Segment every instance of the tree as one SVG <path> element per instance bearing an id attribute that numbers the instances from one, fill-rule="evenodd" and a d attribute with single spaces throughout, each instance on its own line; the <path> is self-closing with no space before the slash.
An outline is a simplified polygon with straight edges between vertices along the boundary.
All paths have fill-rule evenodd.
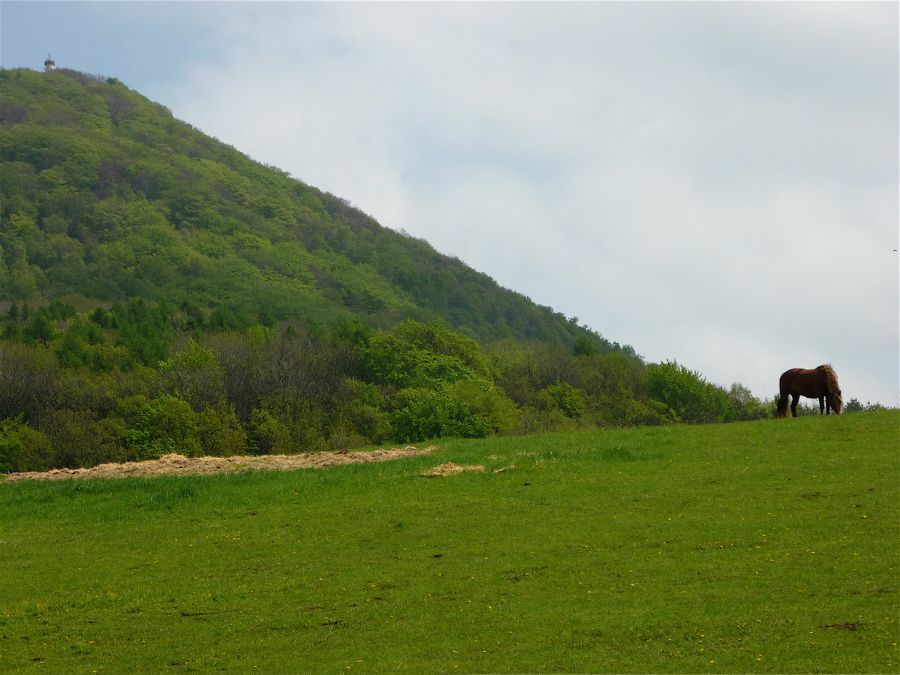
<path id="1" fill-rule="evenodd" d="M 746 421 L 769 418 L 773 416 L 770 408 L 753 396 L 750 390 L 739 383 L 734 383 L 729 391 L 729 395 L 734 404 L 734 419 L 738 421 Z"/>
<path id="2" fill-rule="evenodd" d="M 49 412 L 41 421 L 40 428 L 48 442 L 51 452 L 45 459 L 50 468 L 75 467 L 91 467 L 104 462 L 120 462 L 126 460 L 126 451 L 123 445 L 126 428 L 124 423 L 121 419 L 113 417 L 98 419 L 94 411 L 61 409 Z"/>
<path id="3" fill-rule="evenodd" d="M 701 423 L 728 421 L 734 419 L 734 409 L 733 402 L 724 390 L 706 382 L 699 373 L 691 371 L 675 362 L 668 362 L 661 364 L 654 364 L 648 367 L 646 383 L 648 393 L 651 398 L 661 403 L 674 413 L 677 419 L 688 422 Z"/>
<path id="4" fill-rule="evenodd" d="M 198 411 L 213 406 L 223 398 L 224 390 L 224 371 L 211 351 L 195 342 L 193 338 L 189 338 L 187 347 L 172 357 L 159 363 L 160 376 L 170 392 L 189 403 L 194 411 Z"/>
<path id="5" fill-rule="evenodd" d="M 574 419 L 580 418 L 584 414 L 585 408 L 585 403 L 582 394 L 575 389 L 572 385 L 567 382 L 561 382 L 544 390 L 559 410 L 568 417 Z"/>
<path id="6" fill-rule="evenodd" d="M 864 406 L 857 398 L 851 398 L 844 407 L 844 413 L 861 412 L 869 412 L 886 410 L 885 406 L 878 403 L 873 404 L 868 401 Z"/>
<path id="7" fill-rule="evenodd" d="M 466 403 L 456 396 L 445 385 L 434 388 L 410 388 L 400 391 L 395 398 L 391 420 L 396 440 L 403 442 L 413 442 L 442 437 L 483 437 L 488 435 L 492 429 L 488 415 L 474 413 Z"/>
<path id="8" fill-rule="evenodd" d="M 220 400 L 214 406 L 208 407 L 201 411 L 198 419 L 197 428 L 203 455 L 210 456 L 228 457 L 242 455 L 246 453 L 248 449 L 247 435 L 240 423 L 233 406 L 227 404 L 224 400 Z"/>
<path id="9" fill-rule="evenodd" d="M 37 423 L 44 412 L 59 408 L 66 398 L 68 381 L 61 370 L 54 354 L 44 347 L 5 343 L 0 342 L 0 419 L 24 415 L 24 421 L 31 424 Z"/>
<path id="10" fill-rule="evenodd" d="M 57 331 L 53 324 L 44 312 L 40 312 L 33 315 L 23 330 L 23 335 L 26 339 L 40 343 L 46 346 L 55 339 L 57 335 Z"/>
<path id="11" fill-rule="evenodd" d="M 293 450 L 290 431 L 286 425 L 275 415 L 264 409 L 255 409 L 251 414 L 247 427 L 248 448 L 253 455 L 278 454 L 291 454 Z"/>
<path id="12" fill-rule="evenodd" d="M 156 459 L 166 454 L 173 453 L 183 454 L 191 457 L 200 455 L 201 447 L 198 436 L 198 416 L 184 400 L 170 395 L 163 395 L 145 404 L 141 409 L 136 423 L 125 432 L 124 444 L 131 449 L 133 459 L 141 460 Z"/>
<path id="13" fill-rule="evenodd" d="M 7 473 L 25 470 L 26 459 L 24 449 L 18 433 L 23 423 L 21 414 L 14 418 L 0 419 L 0 473 Z"/>
<path id="14" fill-rule="evenodd" d="M 440 322 L 424 324 L 408 319 L 400 324 L 391 332 L 374 335 L 369 339 L 364 351 L 365 372 L 369 380 L 402 388 L 413 387 L 427 387 L 474 377 L 492 378 L 493 374 L 489 361 L 484 357 L 478 344 L 473 340 L 452 332 Z"/>

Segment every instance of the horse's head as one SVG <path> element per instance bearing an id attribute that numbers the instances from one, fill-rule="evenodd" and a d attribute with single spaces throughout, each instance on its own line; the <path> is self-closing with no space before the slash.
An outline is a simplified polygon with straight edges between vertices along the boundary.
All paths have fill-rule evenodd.
<path id="1" fill-rule="evenodd" d="M 819 366 L 825 372 L 825 386 L 828 393 L 829 401 L 829 405 L 836 414 L 841 414 L 843 407 L 843 401 L 841 391 L 836 373 L 830 365 Z"/>
<path id="2" fill-rule="evenodd" d="M 841 391 L 840 389 L 837 389 L 831 393 L 830 400 L 830 404 L 835 414 L 841 414 L 843 409 L 843 403 Z"/>

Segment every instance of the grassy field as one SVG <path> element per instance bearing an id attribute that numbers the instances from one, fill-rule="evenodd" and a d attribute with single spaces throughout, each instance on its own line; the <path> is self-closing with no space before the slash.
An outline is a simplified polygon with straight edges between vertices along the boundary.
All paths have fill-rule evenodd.
<path id="1" fill-rule="evenodd" d="M 199 477 L 0 483 L 0 673 L 266 673 L 763 672 L 896 673 L 900 668 L 898 649 L 898 555 L 900 551 L 900 412 L 885 412 L 748 423 L 442 442 L 432 456 L 328 469 Z M 421 474 L 444 462 L 483 466 L 485 471 L 428 479 Z"/>

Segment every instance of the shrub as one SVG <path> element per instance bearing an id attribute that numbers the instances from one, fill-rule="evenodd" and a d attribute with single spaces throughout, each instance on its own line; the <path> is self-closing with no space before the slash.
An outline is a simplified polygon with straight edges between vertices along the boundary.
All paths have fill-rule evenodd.
<path id="1" fill-rule="evenodd" d="M 395 431 L 395 439 L 402 442 L 413 442 L 433 438 L 453 436 L 474 438 L 487 436 L 491 431 L 491 420 L 488 414 L 471 410 L 467 404 L 452 393 L 448 387 L 440 386 L 435 389 L 411 388 L 400 391 L 395 400 L 395 407 L 391 415 L 391 421 Z"/>
<path id="2" fill-rule="evenodd" d="M 247 435 L 239 421 L 234 406 L 221 401 L 214 406 L 205 408 L 199 415 L 197 427 L 203 454 L 209 456 L 226 457 L 244 455 L 248 449 Z"/>
<path id="3" fill-rule="evenodd" d="M 69 467 L 74 468 L 89 468 L 105 462 L 120 462 L 126 459 L 126 450 L 123 444 L 126 431 L 125 421 L 113 416 L 98 420 L 91 411 L 56 410 L 48 413 L 42 421 L 41 430 L 45 435 L 52 453 L 44 459 L 51 468 Z"/>
<path id="4" fill-rule="evenodd" d="M 124 436 L 124 442 L 131 451 L 132 459 L 142 460 L 155 459 L 169 453 L 179 453 L 188 456 L 198 456 L 202 450 L 198 437 L 198 415 L 193 411 L 188 403 L 179 398 L 168 395 L 163 395 L 145 404 L 141 409 L 136 424 L 127 430 Z"/>
<path id="5" fill-rule="evenodd" d="M 0 473 L 7 473 L 25 470 L 25 450 L 17 432 L 22 425 L 22 414 L 16 417 L 0 420 Z"/>
<path id="6" fill-rule="evenodd" d="M 251 453 L 256 455 L 275 454 L 290 454 L 292 447 L 290 429 L 274 415 L 266 409 L 253 409 L 247 427 L 248 448 Z"/>
<path id="7" fill-rule="evenodd" d="M 582 394 L 575 389 L 572 385 L 567 382 L 561 382 L 544 390 L 554 405 L 569 418 L 575 419 L 579 418 L 584 414 L 585 404 Z"/>

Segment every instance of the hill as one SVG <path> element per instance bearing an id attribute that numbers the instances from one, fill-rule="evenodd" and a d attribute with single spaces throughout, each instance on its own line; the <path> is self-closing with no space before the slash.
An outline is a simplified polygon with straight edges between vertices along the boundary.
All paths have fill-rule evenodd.
<path id="1" fill-rule="evenodd" d="M 391 461 L 288 472 L 257 472 L 212 476 L 0 482 L 1 535 L 7 540 L 0 579 L 0 670 L 7 673 L 110 671 L 115 673 L 196 672 L 496 673 L 500 672 L 583 673 L 894 673 L 898 671 L 898 495 L 897 411 L 719 425 L 666 427 L 448 441 L 424 455 Z M 484 469 L 428 478 L 446 463 Z"/>
<path id="2" fill-rule="evenodd" d="M 354 315 L 372 327 L 390 329 L 406 317 L 425 322 L 440 319 L 456 331 L 485 343 L 507 338 L 534 339 L 571 347 L 579 337 L 592 339 L 604 352 L 616 348 L 633 357 L 631 348 L 612 345 L 598 335 L 500 285 L 457 259 L 440 254 L 424 241 L 387 229 L 343 199 L 323 192 L 201 133 L 122 83 L 64 69 L 48 73 L 21 69 L 0 71 L 0 197 L 3 201 L 0 272 L 0 296 L 6 303 L 28 301 L 33 308 L 64 297 L 81 310 L 137 298 L 187 307 L 229 328 L 296 319 L 328 326 Z"/>
<path id="3" fill-rule="evenodd" d="M 346 202 L 262 164 L 173 118 L 168 110 L 115 81 L 63 69 L 45 74 L 21 69 L 0 72 L 0 472 L 89 467 L 100 463 L 152 459 L 170 453 L 218 456 L 288 454 L 448 437 L 475 437 L 622 426 L 745 420 L 770 416 L 772 411 L 737 383 L 726 391 L 677 363 L 646 365 L 631 347 L 609 342 L 599 334 L 525 298 L 421 241 L 384 227 Z"/>

